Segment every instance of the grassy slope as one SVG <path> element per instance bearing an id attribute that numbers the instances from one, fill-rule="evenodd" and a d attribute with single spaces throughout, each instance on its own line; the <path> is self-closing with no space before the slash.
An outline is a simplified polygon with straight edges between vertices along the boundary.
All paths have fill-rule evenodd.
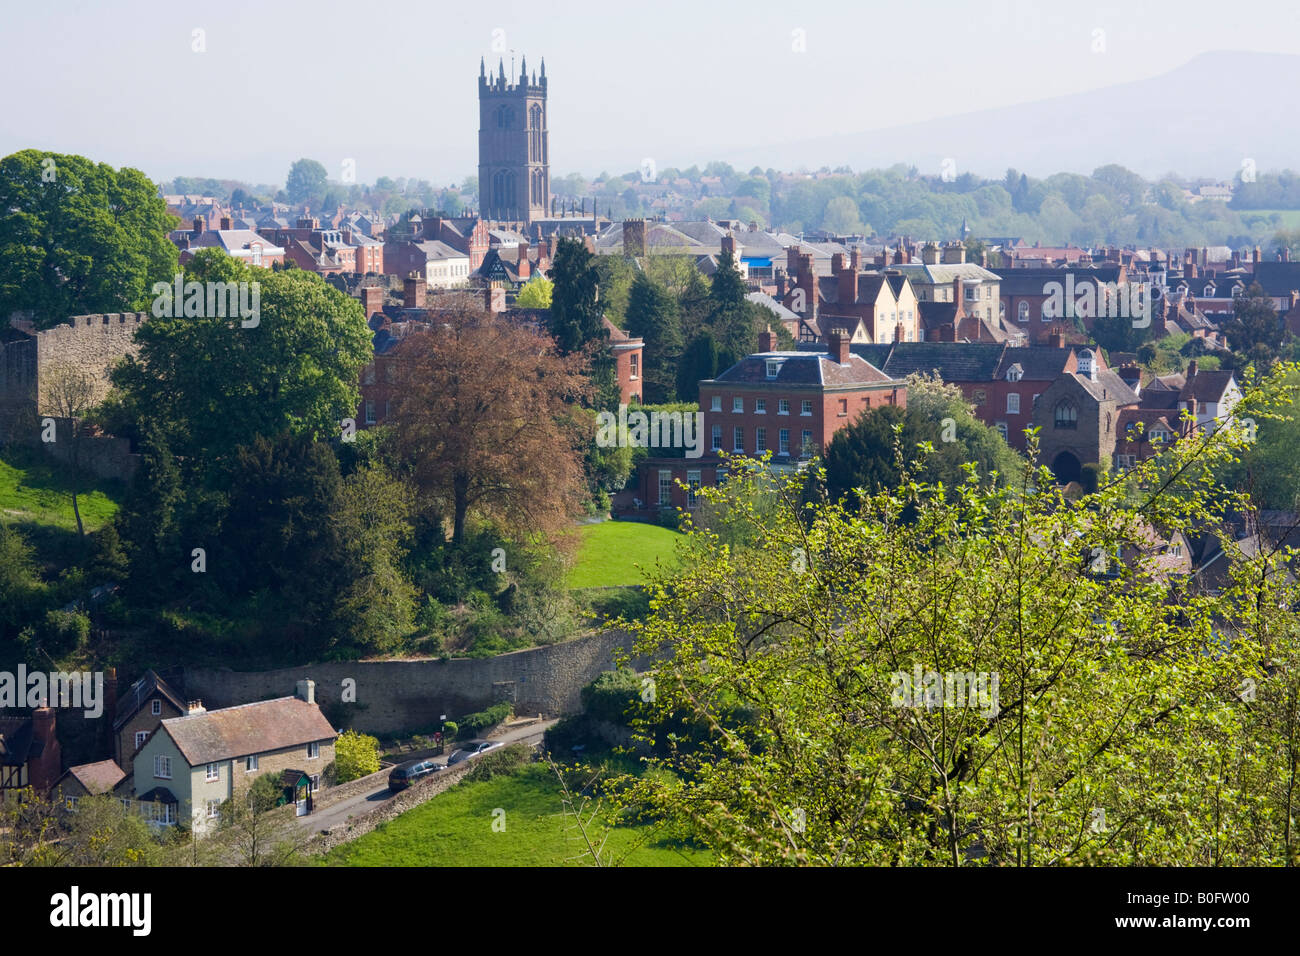
<path id="1" fill-rule="evenodd" d="M 605 521 L 598 524 L 584 525 L 580 527 L 582 542 L 577 559 L 568 576 L 568 587 L 578 588 L 632 585 L 644 583 L 643 571 L 653 568 L 657 558 L 668 564 L 674 563 L 674 546 L 681 536 L 676 532 L 660 526 L 637 522 Z"/>
<path id="2" fill-rule="evenodd" d="M 0 520 L 21 525 L 38 525 L 74 531 L 76 524 L 72 508 L 71 492 L 72 484 L 65 466 L 30 449 L 9 447 L 0 454 Z M 87 474 L 82 480 L 78 504 L 87 532 L 98 529 L 115 514 L 123 493 L 122 482 L 108 481 Z"/>
<path id="3" fill-rule="evenodd" d="M 498 777 L 482 783 L 464 782 L 355 841 L 333 850 L 322 859 L 328 865 L 367 866 L 546 866 L 581 865 L 584 845 L 571 817 L 563 814 L 559 786 L 548 766 L 532 764 L 513 777 Z M 710 865 L 710 855 L 703 850 L 652 843 L 657 838 L 649 835 L 647 844 L 637 848 L 623 861 L 623 865 L 644 866 Z M 605 847 L 613 859 L 619 859 L 648 831 L 635 827 L 619 827 L 612 829 Z M 504 810 L 504 831 L 493 831 L 494 810 Z"/>

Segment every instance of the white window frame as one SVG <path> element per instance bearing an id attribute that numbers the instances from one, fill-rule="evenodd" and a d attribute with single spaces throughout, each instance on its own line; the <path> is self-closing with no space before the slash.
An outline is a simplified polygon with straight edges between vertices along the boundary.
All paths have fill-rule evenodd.
<path id="1" fill-rule="evenodd" d="M 782 363 L 777 360 L 767 360 L 765 364 L 766 368 L 766 378 L 770 380 L 778 377 Z"/>
<path id="2" fill-rule="evenodd" d="M 376 415 L 376 408 L 374 400 L 367 399 L 364 404 L 365 424 L 374 424 L 377 422 Z"/>
<path id="3" fill-rule="evenodd" d="M 777 415 L 789 415 L 789 399 L 785 398 L 778 399 L 778 404 Z"/>
<path id="4" fill-rule="evenodd" d="M 805 399 L 801 401 L 801 416 L 810 416 L 813 414 L 812 409 L 812 400 Z"/>
<path id="5" fill-rule="evenodd" d="M 158 699 L 151 700 L 151 716 L 160 716 L 162 712 L 162 702 Z"/>
<path id="6" fill-rule="evenodd" d="M 714 412 L 720 412 L 722 405 L 722 397 L 719 395 L 713 395 L 711 398 L 711 403 L 710 410 Z"/>
<path id="7" fill-rule="evenodd" d="M 658 473 L 657 486 L 658 493 L 657 504 L 660 506 L 666 506 L 671 504 L 672 487 L 672 474 L 671 470 L 660 470 Z"/>
<path id="8" fill-rule="evenodd" d="M 735 426 L 733 429 L 733 452 L 739 453 L 743 453 L 744 449 L 743 441 L 744 437 L 744 430 L 742 426 Z"/>
<path id="9" fill-rule="evenodd" d="M 154 760 L 154 779 L 172 779 L 171 757 L 164 755 L 156 754 Z"/>
<path id="10" fill-rule="evenodd" d="M 245 772 L 250 773 L 258 771 L 259 767 L 259 759 L 258 755 L 247 755 L 245 758 Z"/>
<path id="11" fill-rule="evenodd" d="M 782 455 L 789 455 L 790 431 L 788 428 L 781 428 L 778 433 L 778 453 Z"/>
<path id="12" fill-rule="evenodd" d="M 723 436 L 722 433 L 722 426 L 718 424 L 711 425 L 711 451 L 719 451 L 722 447 Z"/>
<path id="13" fill-rule="evenodd" d="M 138 752 L 143 747 L 149 736 L 149 731 L 138 731 L 134 733 L 135 747 L 135 751 Z"/>
<path id="14" fill-rule="evenodd" d="M 694 507 L 701 483 L 701 471 L 697 470 L 691 470 L 686 473 L 687 481 L 686 480 L 687 489 L 686 491 L 688 507 Z"/>
<path id="15" fill-rule="evenodd" d="M 1014 414 L 1016 415 L 1020 414 L 1021 410 L 1020 393 L 1016 392 L 1011 392 L 1007 394 L 1007 402 L 1006 413 L 1010 415 Z"/>
<path id="16" fill-rule="evenodd" d="M 754 401 L 754 414 L 766 414 L 766 398 L 756 398 Z"/>
<path id="17" fill-rule="evenodd" d="M 205 782 L 219 782 L 221 778 L 220 775 L 220 764 L 215 762 L 210 762 L 205 765 Z"/>
<path id="18" fill-rule="evenodd" d="M 310 787 L 310 792 L 314 793 L 319 792 L 321 776 L 320 774 L 309 775 Z"/>
<path id="19" fill-rule="evenodd" d="M 319 759 L 320 753 L 320 747 L 319 742 L 310 742 L 306 745 L 307 755 L 306 759 L 310 760 Z"/>
<path id="20" fill-rule="evenodd" d="M 733 397 L 732 402 L 732 414 L 743 413 L 744 409 L 744 402 L 742 397 Z"/>
<path id="21" fill-rule="evenodd" d="M 755 429 L 755 448 L 756 454 L 762 454 L 767 450 L 766 433 L 766 428 L 758 425 Z"/>
<path id="22" fill-rule="evenodd" d="M 207 818 L 212 819 L 219 816 L 219 809 L 221 801 L 217 799 L 208 799 L 206 802 L 206 814 Z"/>

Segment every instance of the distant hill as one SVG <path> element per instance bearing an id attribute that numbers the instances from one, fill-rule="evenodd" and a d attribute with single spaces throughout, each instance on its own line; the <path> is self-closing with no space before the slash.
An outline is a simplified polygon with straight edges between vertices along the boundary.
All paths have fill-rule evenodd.
<path id="1" fill-rule="evenodd" d="M 1300 76 L 1300 55 L 1235 52 L 1203 53 L 1174 71 L 1149 79 L 1008 107 L 985 110 L 884 129 L 822 137 L 741 151 L 733 161 L 738 167 L 815 168 L 847 164 L 858 170 L 906 163 L 926 172 L 938 172 L 944 159 L 952 157 L 958 171 L 999 178 L 1009 166 L 1037 177 L 1063 171 L 1084 173 L 1113 162 L 1151 179 L 1173 171 L 1185 176 L 1231 180 L 1248 157 L 1255 160 L 1258 171 L 1300 167 L 1300 124 L 1296 120 L 1296 86 Z"/>

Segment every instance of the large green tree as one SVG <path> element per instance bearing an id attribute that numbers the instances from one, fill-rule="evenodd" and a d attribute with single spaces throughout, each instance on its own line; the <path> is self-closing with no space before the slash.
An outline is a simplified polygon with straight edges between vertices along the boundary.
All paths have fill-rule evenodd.
<path id="1" fill-rule="evenodd" d="M 316 160 L 303 158 L 293 162 L 287 177 L 285 190 L 290 203 L 300 203 L 306 200 L 323 196 L 327 180 L 327 172 L 324 166 Z"/>
<path id="2" fill-rule="evenodd" d="M 254 320 L 213 316 L 152 318 L 137 331 L 139 354 L 120 365 L 113 377 L 137 421 L 147 417 L 159 423 L 174 454 L 209 463 L 260 436 L 276 436 L 285 431 L 319 438 L 339 435 L 341 419 L 354 417 L 359 400 L 359 373 L 372 356 L 371 334 L 359 303 L 306 270 L 272 271 L 247 267 L 217 250 L 201 250 L 186 268 L 185 281 L 257 283 L 260 289 L 260 315 Z"/>
<path id="3" fill-rule="evenodd" d="M 26 149 L 0 160 L 0 314 L 7 317 L 12 310 L 34 312 L 38 327 L 47 328 L 77 314 L 143 310 L 151 303 L 150 288 L 157 281 L 171 281 L 177 270 L 178 250 L 166 235 L 176 224 L 154 186 L 138 169 L 117 169 L 82 157 Z"/>
<path id="4" fill-rule="evenodd" d="M 560 238 L 548 275 L 553 283 L 551 306 L 548 328 L 561 355 L 568 355 L 582 349 L 590 343 L 606 340 L 607 332 L 603 325 L 603 314 L 599 298 L 599 278 L 594 255 L 588 251 L 581 240 L 570 238 Z"/>
<path id="5" fill-rule="evenodd" d="M 676 376 L 683 346 L 677 302 L 665 289 L 644 273 L 638 273 L 630 291 L 627 312 L 627 332 L 644 340 L 643 363 L 644 403 L 653 404 L 674 401 L 676 396 Z"/>
<path id="6" fill-rule="evenodd" d="M 1295 865 L 1300 859 L 1295 771 L 1300 754 L 1300 629 L 1291 610 L 1298 590 L 1268 553 L 1239 551 L 1228 535 L 1232 572 L 1225 588 L 1209 593 L 1151 551 L 1151 535 L 1218 526 L 1243 503 L 1230 491 L 1203 480 L 1204 470 L 1239 453 L 1243 436 L 1224 431 L 1179 442 L 1166 460 L 1141 463 L 1128 482 L 1113 482 L 1077 503 L 1064 499 L 1044 468 L 1023 488 L 986 488 L 973 481 L 945 494 L 909 474 L 850 510 L 807 501 L 799 474 L 775 478 L 756 464 L 738 463 L 724 487 L 704 490 L 753 531 L 728 543 L 701 531 L 684 538 L 677 565 L 656 575 L 651 616 L 637 624 L 636 653 L 656 662 L 636 720 L 647 745 L 649 770 L 614 790 L 619 801 L 707 844 L 721 864 L 922 865 Z M 675 714 L 711 728 L 708 738 L 682 748 Z M 776 512 L 756 513 L 750 502 L 775 480 L 780 487 Z M 1127 557 L 1102 572 L 1090 556 L 1118 553 Z M 1284 384 L 1273 380 L 1261 400 L 1275 401 Z"/>
<path id="7" fill-rule="evenodd" d="M 1253 363 L 1262 368 L 1267 367 L 1277 356 L 1287 333 L 1278 316 L 1272 301 L 1258 283 L 1252 283 L 1243 296 L 1234 299 L 1234 318 L 1225 324 L 1224 329 L 1232 349 L 1245 362 Z"/>

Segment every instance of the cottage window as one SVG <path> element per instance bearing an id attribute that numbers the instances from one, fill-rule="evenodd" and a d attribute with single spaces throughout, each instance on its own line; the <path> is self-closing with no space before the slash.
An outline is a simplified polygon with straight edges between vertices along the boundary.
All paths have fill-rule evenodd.
<path id="1" fill-rule="evenodd" d="M 217 799 L 210 799 L 206 801 L 206 814 L 208 818 L 216 818 L 219 814 L 219 809 L 221 801 Z"/>
<path id="2" fill-rule="evenodd" d="M 154 772 L 154 777 L 160 779 L 171 779 L 172 775 L 171 758 L 163 755 L 155 755 Z"/>
<path id="3" fill-rule="evenodd" d="M 220 768 L 218 763 L 207 763 L 205 770 L 205 779 L 208 781 L 216 781 L 220 779 Z"/>
<path id="4" fill-rule="evenodd" d="M 139 731 L 134 734 L 135 750 L 137 751 L 144 745 L 149 735 L 148 731 Z"/>
<path id="5" fill-rule="evenodd" d="M 309 777 L 310 783 L 310 790 L 314 793 L 320 791 L 320 774 L 316 774 Z"/>
<path id="6" fill-rule="evenodd" d="M 151 702 L 151 715 L 157 716 L 161 714 L 162 710 L 161 701 L 156 699 Z"/>
<path id="7" fill-rule="evenodd" d="M 246 767 L 246 772 L 256 772 L 259 768 L 259 758 L 256 754 L 247 756 L 245 761 Z"/>
<path id="8" fill-rule="evenodd" d="M 317 742 L 307 743 L 307 759 L 315 759 L 319 758 L 319 743 Z"/>

